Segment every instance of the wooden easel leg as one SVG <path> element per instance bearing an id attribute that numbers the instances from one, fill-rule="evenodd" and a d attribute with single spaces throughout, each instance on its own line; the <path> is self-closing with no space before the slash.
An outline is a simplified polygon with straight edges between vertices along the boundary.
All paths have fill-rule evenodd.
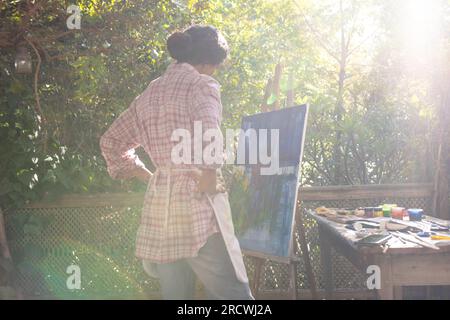
<path id="1" fill-rule="evenodd" d="M 260 280 L 261 276 L 261 272 L 264 262 L 264 260 L 260 258 L 254 257 L 253 256 L 253 261 L 255 268 L 253 279 L 253 284 L 252 289 L 253 295 L 255 299 L 258 299 L 259 294 Z"/>

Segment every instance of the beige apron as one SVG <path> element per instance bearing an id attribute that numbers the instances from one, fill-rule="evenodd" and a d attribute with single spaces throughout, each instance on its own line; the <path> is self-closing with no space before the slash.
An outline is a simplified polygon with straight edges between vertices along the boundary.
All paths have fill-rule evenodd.
<path id="1" fill-rule="evenodd" d="M 229 255 L 235 271 L 238 280 L 244 283 L 248 283 L 248 279 L 245 266 L 243 260 L 241 249 L 238 240 L 235 235 L 230 206 L 227 193 L 218 193 L 213 195 L 207 195 L 209 201 L 214 210 L 215 215 L 221 232 Z"/>
<path id="2" fill-rule="evenodd" d="M 237 279 L 241 282 L 248 283 L 248 279 L 239 243 L 235 235 L 230 206 L 227 193 L 222 193 L 224 192 L 206 196 L 212 207 L 228 253 L 236 274 Z M 183 172 L 192 171 L 192 169 L 164 168 L 158 168 L 153 177 L 153 188 L 156 189 L 156 180 L 159 172 L 166 170 L 168 171 L 166 184 L 170 187 L 171 175 L 172 172 Z M 157 274 L 156 263 L 152 263 L 144 260 L 143 265 L 145 270 L 148 275 L 155 278 L 159 278 Z M 170 188 L 167 188 L 166 203 L 165 222 L 164 227 L 167 228 L 168 217 L 169 213 Z"/>

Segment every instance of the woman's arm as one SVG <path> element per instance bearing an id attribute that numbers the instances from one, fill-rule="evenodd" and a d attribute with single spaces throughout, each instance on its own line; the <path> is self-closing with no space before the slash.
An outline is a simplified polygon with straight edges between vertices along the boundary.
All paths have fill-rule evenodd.
<path id="1" fill-rule="evenodd" d="M 128 109 L 123 112 L 111 125 L 103 135 L 100 140 L 100 148 L 107 165 L 108 172 L 113 179 L 124 179 L 136 177 L 143 181 L 148 181 L 147 177 L 151 176 L 150 170 L 148 171 L 135 153 L 135 149 L 141 145 L 139 127 L 137 122 L 136 105 L 136 99 Z"/>
<path id="2" fill-rule="evenodd" d="M 215 130 L 217 137 L 223 139 L 220 127 L 220 123 L 222 118 L 222 108 L 220 94 L 220 87 L 217 81 L 210 77 L 205 77 L 193 88 L 193 96 L 191 114 L 191 119 L 194 121 L 201 121 L 203 133 L 208 130 Z M 197 173 L 198 189 L 199 192 L 213 193 L 225 191 L 224 185 L 217 178 L 217 171 L 222 165 L 224 161 L 223 154 L 223 150 L 217 150 L 221 153 L 217 158 L 218 162 L 212 163 L 206 163 L 204 158 L 202 164 L 198 166 L 201 170 Z M 196 141 L 193 143 L 204 143 L 203 139 L 202 141 Z M 206 145 L 202 145 L 204 150 Z"/>

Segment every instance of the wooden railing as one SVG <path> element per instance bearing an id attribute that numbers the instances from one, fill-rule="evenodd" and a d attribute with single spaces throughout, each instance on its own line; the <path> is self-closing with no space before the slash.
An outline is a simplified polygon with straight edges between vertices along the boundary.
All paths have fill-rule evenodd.
<path id="1" fill-rule="evenodd" d="M 387 198 L 431 198 L 433 194 L 433 186 L 430 182 L 420 184 L 395 184 L 373 185 L 332 186 L 320 187 L 303 187 L 299 188 L 299 199 L 303 201 L 320 201 L 362 199 Z M 65 195 L 55 200 L 44 200 L 28 204 L 25 208 L 53 208 L 76 207 L 135 206 L 142 205 L 144 193 L 101 193 L 91 195 L 77 194 Z"/>
<path id="2" fill-rule="evenodd" d="M 371 185 L 332 186 L 320 187 L 307 187 L 299 188 L 299 198 L 304 201 L 316 201 L 339 200 L 344 199 L 348 200 L 357 199 L 392 198 L 431 198 L 433 193 L 433 184 L 429 183 L 425 184 L 393 184 Z"/>

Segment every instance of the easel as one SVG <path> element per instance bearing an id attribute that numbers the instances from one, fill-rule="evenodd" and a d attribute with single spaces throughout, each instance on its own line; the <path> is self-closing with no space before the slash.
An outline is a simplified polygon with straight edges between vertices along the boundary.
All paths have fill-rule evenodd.
<path id="1" fill-rule="evenodd" d="M 280 259 L 279 257 L 265 256 L 263 254 L 250 251 L 244 251 L 245 255 L 251 258 L 255 268 L 252 283 L 252 291 L 255 298 L 257 298 L 259 294 L 262 269 L 266 260 L 270 260 L 282 263 L 288 264 L 289 276 L 289 288 L 292 300 L 297 300 L 298 296 L 297 275 L 298 265 L 301 261 L 301 257 L 295 255 L 298 250 L 298 246 L 295 237 L 295 232 L 293 232 L 292 245 L 292 255 L 286 259 Z M 298 204 L 295 217 L 294 231 L 298 227 L 298 232 L 300 247 L 304 261 L 307 277 L 310 288 L 312 299 L 318 299 L 315 279 L 310 258 L 308 245 L 306 239 L 306 235 L 303 222 L 303 215 Z"/>
<path id="2" fill-rule="evenodd" d="M 243 252 L 252 259 L 255 267 L 253 278 L 252 291 L 255 298 L 259 296 L 261 275 L 265 260 L 271 260 L 288 264 L 291 295 L 292 299 L 297 300 L 298 296 L 297 277 L 297 267 L 301 260 L 301 258 L 295 254 L 298 250 L 298 245 L 295 236 L 295 231 L 298 227 L 298 232 L 300 248 L 304 261 L 307 276 L 311 292 L 312 299 L 318 299 L 315 279 L 311 263 L 304 225 L 302 209 L 301 211 L 297 201 L 295 213 L 295 221 L 293 229 L 292 246 L 292 252 L 290 257 L 285 259 L 280 259 L 280 257 L 266 256 L 260 253 L 249 251 Z M 265 90 L 263 103 L 261 107 L 263 112 L 279 109 L 280 105 L 280 83 L 282 71 L 282 64 L 278 63 L 275 69 L 274 77 L 268 80 Z M 287 107 L 293 105 L 294 100 L 293 85 L 293 76 L 289 73 L 288 82 L 288 88 L 286 102 Z M 270 109 L 267 102 L 273 94 L 276 99 Z"/>

